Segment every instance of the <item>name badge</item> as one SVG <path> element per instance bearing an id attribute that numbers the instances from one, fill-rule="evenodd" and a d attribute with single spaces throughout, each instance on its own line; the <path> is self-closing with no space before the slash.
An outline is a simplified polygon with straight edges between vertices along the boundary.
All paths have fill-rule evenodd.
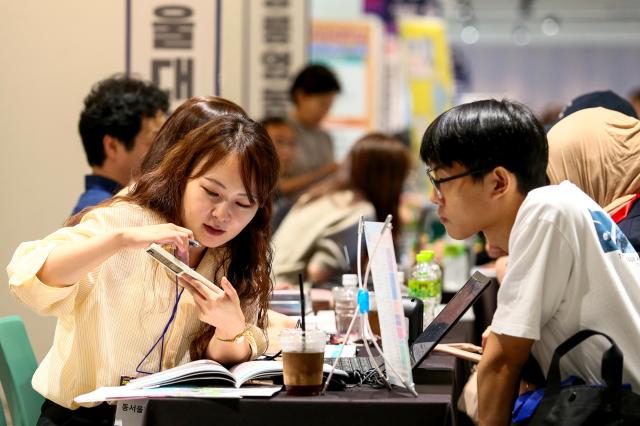
<path id="1" fill-rule="evenodd" d="M 143 426 L 145 423 L 146 409 L 148 400 L 134 400 L 118 401 L 117 406 L 114 424 L 114 426 Z"/>

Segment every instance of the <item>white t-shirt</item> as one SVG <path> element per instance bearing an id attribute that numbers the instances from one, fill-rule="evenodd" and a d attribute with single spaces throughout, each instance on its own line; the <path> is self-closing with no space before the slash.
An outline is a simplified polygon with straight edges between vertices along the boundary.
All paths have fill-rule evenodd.
<path id="1" fill-rule="evenodd" d="M 596 203 L 574 185 L 566 181 L 560 184 L 539 188 L 530 192 L 519 209 L 509 240 L 509 267 L 498 294 L 498 306 L 492 322 L 492 332 L 535 340 L 532 351 L 546 375 L 555 348 L 579 330 L 591 329 L 603 332 L 613 338 L 624 354 L 623 383 L 631 383 L 637 393 L 640 388 L 640 259 L 618 227 Z M 610 345 L 603 337 L 597 336 L 586 340 L 563 357 L 561 363 L 562 378 L 572 374 L 582 378 L 589 383 L 602 382 L 600 376 L 601 356 Z"/>

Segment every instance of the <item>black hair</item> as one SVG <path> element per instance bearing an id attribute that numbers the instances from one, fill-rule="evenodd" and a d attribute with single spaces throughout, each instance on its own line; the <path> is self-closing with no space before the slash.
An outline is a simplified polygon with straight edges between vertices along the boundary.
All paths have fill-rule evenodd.
<path id="1" fill-rule="evenodd" d="M 317 64 L 312 64 L 307 66 L 299 72 L 290 88 L 289 92 L 291 100 L 295 103 L 295 99 L 294 95 L 297 90 L 300 90 L 306 94 L 321 94 L 337 92 L 341 92 L 341 87 L 335 75 L 330 69 L 323 65 Z"/>
<path id="2" fill-rule="evenodd" d="M 571 100 L 565 107 L 558 117 L 558 121 L 565 117 L 566 117 L 573 113 L 584 109 L 600 107 L 619 112 L 634 118 L 638 118 L 637 114 L 631 103 L 614 92 L 610 90 L 606 90 L 604 91 L 597 91 L 586 93 Z"/>
<path id="3" fill-rule="evenodd" d="M 459 163 L 471 171 L 478 171 L 471 176 L 478 180 L 498 166 L 503 167 L 517 176 L 519 192 L 526 194 L 531 190 L 547 184 L 546 171 L 548 160 L 548 145 L 544 129 L 529 109 L 522 104 L 512 101 L 490 99 L 464 104 L 453 108 L 438 116 L 428 127 L 424 134 L 420 150 L 421 159 L 432 167 L 452 167 L 454 163 Z"/>
<path id="4" fill-rule="evenodd" d="M 166 93 L 150 83 L 120 75 L 116 75 L 99 82 L 92 87 L 91 91 L 84 100 L 84 108 L 80 116 L 78 127 L 89 165 L 94 166 L 100 166 L 104 163 L 105 157 L 103 145 L 103 137 L 108 134 L 122 142 L 127 150 L 133 149 L 135 136 L 139 133 L 143 119 L 153 117 L 160 111 L 166 113 L 169 107 L 168 97 Z"/>

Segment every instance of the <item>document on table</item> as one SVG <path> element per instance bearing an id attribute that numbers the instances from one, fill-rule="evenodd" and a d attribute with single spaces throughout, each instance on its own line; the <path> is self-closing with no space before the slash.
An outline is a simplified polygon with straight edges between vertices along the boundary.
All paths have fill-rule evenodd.
<path id="1" fill-rule="evenodd" d="M 99 388 L 89 393 L 76 397 L 74 402 L 80 403 L 98 402 L 116 400 L 157 398 L 181 397 L 204 398 L 231 398 L 254 397 L 270 397 L 280 391 L 282 386 L 276 386 L 250 386 L 241 388 L 225 387 L 210 387 L 172 386 L 152 388 L 133 388 L 128 386 L 106 387 Z"/>

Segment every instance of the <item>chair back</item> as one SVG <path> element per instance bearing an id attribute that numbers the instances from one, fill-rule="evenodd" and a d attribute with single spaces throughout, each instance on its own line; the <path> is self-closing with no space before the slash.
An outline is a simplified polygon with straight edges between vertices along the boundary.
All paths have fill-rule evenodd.
<path id="1" fill-rule="evenodd" d="M 4 414 L 4 410 L 2 406 L 0 404 L 0 426 L 6 426 L 7 424 L 7 422 Z"/>
<path id="2" fill-rule="evenodd" d="M 0 379 L 8 404 L 14 426 L 31 426 L 36 424 L 40 414 L 41 405 L 45 399 L 32 388 L 31 380 L 37 366 L 35 357 L 22 320 L 19 316 L 0 317 Z"/>

